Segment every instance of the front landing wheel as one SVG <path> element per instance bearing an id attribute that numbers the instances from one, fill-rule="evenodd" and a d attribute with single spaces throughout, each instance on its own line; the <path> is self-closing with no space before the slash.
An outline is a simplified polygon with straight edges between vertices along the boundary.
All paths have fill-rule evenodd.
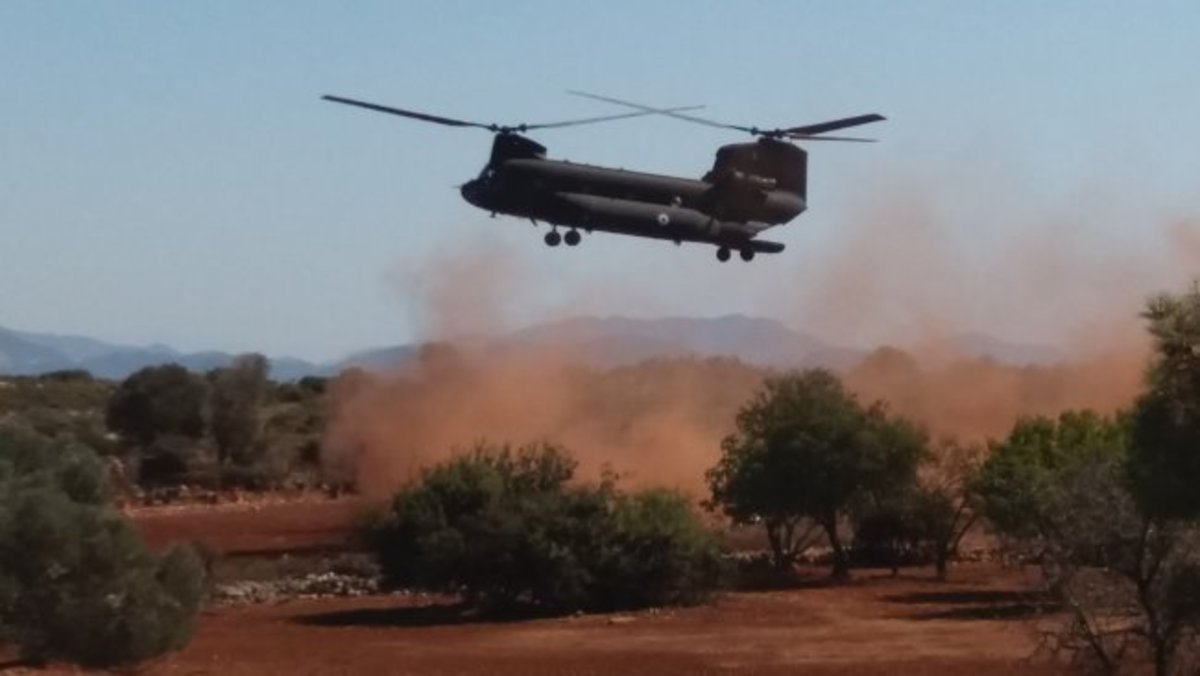
<path id="1" fill-rule="evenodd" d="M 556 231 L 551 230 L 544 237 L 544 241 L 547 246 L 554 247 L 558 246 L 562 239 L 560 234 Z"/>
<path id="2" fill-rule="evenodd" d="M 728 261 L 731 256 L 731 252 L 729 248 L 725 247 L 719 247 L 716 253 L 716 256 L 719 261 L 724 262 Z"/>

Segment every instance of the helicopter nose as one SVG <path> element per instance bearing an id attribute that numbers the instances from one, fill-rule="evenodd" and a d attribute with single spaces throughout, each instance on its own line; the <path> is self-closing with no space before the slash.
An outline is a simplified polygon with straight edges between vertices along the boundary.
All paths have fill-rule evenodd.
<path id="1" fill-rule="evenodd" d="M 460 192 L 464 200 L 475 206 L 479 206 L 480 188 L 478 179 L 474 179 L 466 182 L 460 187 Z"/>

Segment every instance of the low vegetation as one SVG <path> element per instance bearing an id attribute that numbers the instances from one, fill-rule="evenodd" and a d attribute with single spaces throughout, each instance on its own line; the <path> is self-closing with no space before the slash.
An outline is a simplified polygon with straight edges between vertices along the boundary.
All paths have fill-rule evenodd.
<path id="1" fill-rule="evenodd" d="M 523 608 L 544 612 L 607 610 L 691 603 L 705 598 L 718 582 L 719 559 L 714 536 L 704 528 L 682 495 L 663 490 L 625 493 L 610 476 L 595 484 L 573 482 L 576 464 L 563 449 L 548 444 L 514 449 L 506 446 L 481 446 L 450 461 L 427 469 L 420 480 L 397 493 L 389 508 L 368 525 L 366 538 L 390 584 L 460 594 L 472 605 L 491 611 Z"/>
<path id="2" fill-rule="evenodd" d="M 183 646 L 189 638 L 205 591 L 205 571 L 199 556 L 188 547 L 177 547 L 161 556 L 150 554 L 131 525 L 108 505 L 107 481 L 97 456 L 89 449 L 76 443 L 53 441 L 29 431 L 4 427 L 0 429 L 0 598 L 0 638 L 16 645 L 27 660 L 67 659 L 88 666 L 111 666 L 139 661 Z"/>

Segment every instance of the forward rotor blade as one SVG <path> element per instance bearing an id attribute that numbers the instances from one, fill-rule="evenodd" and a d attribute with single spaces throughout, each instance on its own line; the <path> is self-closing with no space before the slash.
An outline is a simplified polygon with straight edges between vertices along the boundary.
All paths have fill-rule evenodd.
<path id="1" fill-rule="evenodd" d="M 460 120 L 401 109 L 337 96 L 325 95 L 321 99 L 372 110 L 455 127 L 474 127 L 486 129 L 492 129 L 493 126 L 474 122 Z"/>
<path id="2" fill-rule="evenodd" d="M 678 111 L 686 111 L 702 109 L 702 105 L 675 107 L 668 109 L 636 112 L 586 118 L 568 121 L 519 125 L 519 130 L 548 129 L 623 119 L 644 116 L 654 114 L 672 114 Z"/>
<path id="3" fill-rule="evenodd" d="M 867 114 L 790 128 L 783 130 L 790 135 L 794 134 L 805 136 L 809 136 L 879 121 L 887 119 L 880 114 Z"/>
<path id="4" fill-rule="evenodd" d="M 480 128 L 495 132 L 525 131 L 529 130 L 555 128 L 579 125 L 637 117 L 658 113 L 672 114 L 678 111 L 696 110 L 704 107 L 699 105 L 676 107 L 667 109 L 617 114 L 558 122 L 513 125 L 509 126 L 479 123 L 423 113 L 337 96 L 325 95 L 322 99 L 344 104 L 444 125 L 458 127 L 471 127 Z"/>
<path id="5" fill-rule="evenodd" d="M 568 89 L 568 93 L 574 95 L 623 106 L 637 110 L 642 111 L 642 114 L 659 114 L 713 127 L 737 130 L 749 133 L 756 133 L 753 128 L 722 123 L 689 115 L 680 114 L 673 109 L 656 108 L 640 104 L 604 96 Z"/>
<path id="6" fill-rule="evenodd" d="M 783 135 L 787 138 L 793 140 L 807 140 L 830 141 L 859 142 L 877 142 L 877 139 L 853 137 L 839 137 L 823 136 L 803 134 L 788 134 Z"/>

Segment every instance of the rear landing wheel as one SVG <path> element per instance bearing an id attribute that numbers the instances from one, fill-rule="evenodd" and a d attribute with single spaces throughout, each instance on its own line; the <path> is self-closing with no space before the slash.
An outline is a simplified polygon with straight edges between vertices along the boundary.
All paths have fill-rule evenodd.
<path id="1" fill-rule="evenodd" d="M 569 246 L 575 246 L 579 244 L 581 240 L 581 236 L 579 232 L 575 230 L 570 230 L 565 234 L 563 242 Z"/>
<path id="2" fill-rule="evenodd" d="M 722 262 L 725 262 L 729 260 L 731 256 L 731 252 L 729 248 L 725 247 L 719 247 L 716 253 L 717 259 Z"/>
<path id="3" fill-rule="evenodd" d="M 751 249 L 743 249 L 739 252 L 742 260 L 747 261 L 751 261 L 755 256 L 755 252 Z"/>
<path id="4" fill-rule="evenodd" d="M 560 234 L 556 231 L 551 230 L 544 237 L 545 244 L 551 247 L 555 247 L 559 245 L 562 239 Z"/>

